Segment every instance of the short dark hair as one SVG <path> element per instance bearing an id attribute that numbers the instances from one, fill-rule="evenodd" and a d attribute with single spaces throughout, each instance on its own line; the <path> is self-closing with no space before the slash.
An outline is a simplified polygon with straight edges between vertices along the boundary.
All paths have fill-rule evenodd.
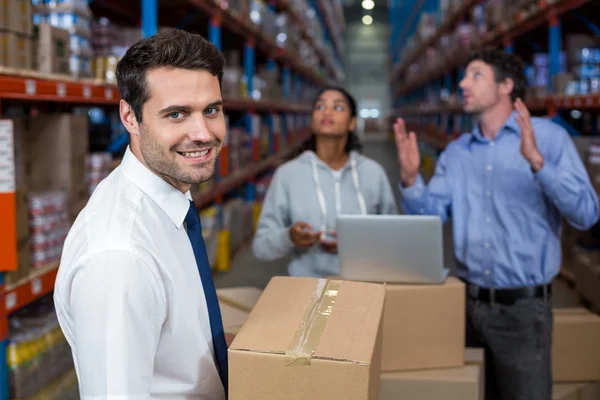
<path id="1" fill-rule="evenodd" d="M 524 99 L 527 90 L 528 82 L 523 61 L 517 55 L 498 49 L 482 49 L 471 54 L 467 63 L 467 65 L 472 62 L 478 60 L 483 62 L 491 66 L 494 72 L 496 82 L 500 83 L 509 78 L 514 81 L 514 86 L 511 95 L 512 102 L 519 98 Z"/>
<path id="2" fill-rule="evenodd" d="M 146 74 L 150 70 L 156 68 L 178 68 L 192 70 L 205 70 L 217 77 L 221 84 L 225 62 L 223 55 L 215 46 L 200 35 L 173 28 L 168 28 L 154 35 L 139 41 L 130 47 L 118 64 L 116 70 L 116 76 L 118 88 L 121 98 L 131 106 L 138 122 L 142 122 L 142 110 L 143 106 L 150 96 L 147 84 Z"/>
<path id="3" fill-rule="evenodd" d="M 321 89 L 316 96 L 313 102 L 313 109 L 316 104 L 323 93 L 329 91 L 335 91 L 341 93 L 346 99 L 350 107 L 351 117 L 357 117 L 357 103 L 353 96 L 344 88 L 337 86 L 328 86 Z M 345 148 L 345 152 L 349 153 L 352 151 L 362 151 L 362 145 L 356 133 L 352 131 L 348 131 L 348 139 Z M 298 154 L 308 150 L 312 151 L 316 151 L 316 137 L 314 133 L 310 133 L 312 134 L 304 141 L 299 150 Z"/>

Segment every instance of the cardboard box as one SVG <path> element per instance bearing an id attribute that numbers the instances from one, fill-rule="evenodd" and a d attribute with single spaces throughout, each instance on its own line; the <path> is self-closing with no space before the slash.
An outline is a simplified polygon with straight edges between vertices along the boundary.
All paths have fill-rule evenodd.
<path id="1" fill-rule="evenodd" d="M 10 31 L 23 34 L 28 36 L 32 36 L 33 27 L 32 4 L 32 0 L 5 0 L 3 10 L 6 10 L 5 23 L 6 28 Z"/>
<path id="2" fill-rule="evenodd" d="M 552 400 L 596 400 L 600 399 L 600 383 L 585 383 L 581 384 L 562 384 L 554 385 L 553 388 Z"/>
<path id="3" fill-rule="evenodd" d="M 273 277 L 229 348 L 229 400 L 253 399 L 320 400 L 338 399 L 351 400 L 375 400 L 379 399 L 381 352 L 381 329 L 385 292 L 383 285 L 311 278 Z"/>
<path id="4" fill-rule="evenodd" d="M 237 334 L 247 319 L 250 312 L 251 312 L 262 293 L 260 289 L 252 287 L 236 287 L 230 288 L 217 289 L 217 294 L 219 302 L 225 333 Z"/>
<path id="5" fill-rule="evenodd" d="M 381 389 L 380 400 L 436 400 L 440 399 L 449 400 L 484 400 L 484 354 L 482 349 L 468 349 L 463 356 L 467 362 L 466 366 L 451 368 L 404 372 L 382 373 L 381 378 Z"/>
<path id="6" fill-rule="evenodd" d="M 465 285 L 459 280 L 451 276 L 443 285 L 406 285 L 386 284 L 386 301 L 384 315 L 382 371 L 388 372 L 464 366 L 466 295 Z"/>
<path id="7" fill-rule="evenodd" d="M 26 172 L 28 184 L 31 191 L 61 190 L 67 192 L 68 198 L 69 215 L 72 221 L 81 207 L 81 203 L 88 198 L 86 155 L 88 151 L 88 121 L 85 115 L 79 116 L 68 114 L 47 114 L 31 117 L 28 138 L 28 157 L 26 165 Z"/>
<path id="8" fill-rule="evenodd" d="M 68 31 L 54 27 L 46 23 L 41 23 L 38 27 L 38 40 L 39 46 L 37 63 L 39 71 L 46 73 L 57 74 L 70 74 L 70 34 Z"/>
<path id="9" fill-rule="evenodd" d="M 10 32 L 5 35 L 6 47 L 5 64 L 9 67 L 21 69 L 31 69 L 32 63 L 31 54 L 32 56 L 31 45 L 31 38 L 17 33 Z"/>
<path id="10" fill-rule="evenodd" d="M 590 302 L 592 306 L 600 309 L 600 252 L 596 251 L 590 251 L 580 250 L 575 253 L 573 264 L 572 262 L 574 276 L 577 283 L 577 290 L 583 298 Z"/>
<path id="11" fill-rule="evenodd" d="M 553 382 L 563 382 L 572 383 L 581 382 L 600 381 L 600 317 L 584 309 L 558 309 L 554 311 L 554 327 L 552 351 Z"/>

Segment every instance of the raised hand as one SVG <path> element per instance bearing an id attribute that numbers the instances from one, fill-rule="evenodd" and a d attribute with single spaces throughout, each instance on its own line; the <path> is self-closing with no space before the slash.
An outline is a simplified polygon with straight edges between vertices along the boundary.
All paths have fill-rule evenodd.
<path id="1" fill-rule="evenodd" d="M 522 155 L 530 164 L 534 172 L 538 171 L 542 168 L 544 161 L 543 157 L 539 151 L 536 143 L 533 128 L 531 123 L 530 114 L 527 108 L 521 99 L 517 99 L 514 104 L 516 111 L 517 111 L 516 120 L 520 128 L 520 134 L 521 138 L 520 149 Z"/>
<path id="2" fill-rule="evenodd" d="M 400 173 L 403 186 L 408 187 L 412 186 L 417 179 L 419 171 L 420 161 L 420 156 L 415 133 L 411 131 L 411 132 L 407 134 L 406 129 L 406 124 L 402 118 L 398 118 L 393 127 L 394 129 L 395 139 L 397 147 L 397 154 L 400 167 Z"/>

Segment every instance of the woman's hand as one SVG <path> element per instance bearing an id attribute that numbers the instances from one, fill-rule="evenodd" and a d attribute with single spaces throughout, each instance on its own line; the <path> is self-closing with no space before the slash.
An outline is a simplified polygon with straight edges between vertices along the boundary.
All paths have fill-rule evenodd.
<path id="1" fill-rule="evenodd" d="M 323 248 L 328 252 L 333 254 L 337 254 L 338 252 L 338 247 L 337 236 L 336 232 L 331 231 L 328 238 L 322 238 L 321 237 L 320 242 Z"/>
<path id="2" fill-rule="evenodd" d="M 312 226 L 304 222 L 299 221 L 292 225 L 289 229 L 289 234 L 291 239 L 295 246 L 302 249 L 310 247 L 317 243 L 321 235 L 321 232 L 312 232 Z"/>

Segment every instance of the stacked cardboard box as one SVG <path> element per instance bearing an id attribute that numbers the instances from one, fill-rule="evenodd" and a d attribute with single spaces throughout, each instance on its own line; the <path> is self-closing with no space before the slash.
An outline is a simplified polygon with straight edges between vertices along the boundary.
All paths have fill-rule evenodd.
<path id="1" fill-rule="evenodd" d="M 0 35 L 0 65 L 21 69 L 32 69 L 32 32 L 33 28 L 32 11 L 32 4 L 30 0 L 0 0 Z"/>
<path id="2" fill-rule="evenodd" d="M 573 309 L 556 309 L 554 315 L 554 332 L 552 350 L 552 359 L 553 379 L 554 383 L 577 383 L 600 382 L 600 346 L 598 342 L 600 335 L 600 317 L 582 308 Z"/>
<path id="3" fill-rule="evenodd" d="M 580 384 L 562 384 L 554 385 L 553 389 L 552 400 L 596 400 L 600 399 L 600 383 L 582 383 Z"/>
<path id="4" fill-rule="evenodd" d="M 412 399 L 419 400 L 484 400 L 484 353 L 482 349 L 466 349 L 465 356 L 465 365 L 461 367 L 392 373 L 382 373 L 381 380 L 381 391 L 380 400 Z"/>
<path id="5" fill-rule="evenodd" d="M 85 115 L 79 116 L 68 114 L 49 114 L 32 117 L 28 136 L 28 157 L 27 164 L 28 186 L 31 191 L 63 190 L 67 195 L 68 213 L 71 220 L 75 218 L 87 200 L 88 196 L 86 160 L 88 149 L 88 121 Z"/>
<path id="6" fill-rule="evenodd" d="M 253 399 L 286 399 L 291 400 L 318 399 L 379 400 L 381 355 L 381 329 L 385 292 L 383 285 L 309 278 L 274 277 L 268 284 L 229 348 L 229 396 L 230 400 Z"/>
<path id="7" fill-rule="evenodd" d="M 42 23 L 37 27 L 38 31 L 38 44 L 39 48 L 37 54 L 37 63 L 39 71 L 51 74 L 70 74 L 70 35 L 68 31 L 58 28 L 46 23 Z"/>

